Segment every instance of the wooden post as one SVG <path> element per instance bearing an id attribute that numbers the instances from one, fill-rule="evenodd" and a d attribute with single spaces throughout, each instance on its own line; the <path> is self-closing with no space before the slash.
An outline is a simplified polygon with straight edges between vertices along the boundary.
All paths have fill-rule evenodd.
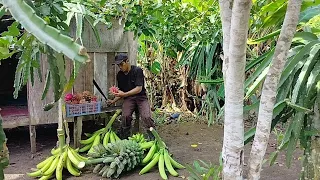
<path id="1" fill-rule="evenodd" d="M 74 117 L 74 148 L 76 148 L 80 147 L 80 143 L 82 131 L 82 126 L 83 116 L 78 116 L 80 117 Z"/>
<path id="2" fill-rule="evenodd" d="M 30 123 L 29 128 L 30 142 L 31 150 L 32 158 L 33 156 L 36 152 L 36 127 L 35 125 L 31 125 Z"/>

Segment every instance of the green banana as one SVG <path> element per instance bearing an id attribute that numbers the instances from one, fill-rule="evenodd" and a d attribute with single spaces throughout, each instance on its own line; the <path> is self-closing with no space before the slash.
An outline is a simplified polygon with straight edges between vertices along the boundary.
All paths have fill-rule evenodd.
<path id="1" fill-rule="evenodd" d="M 162 149 L 160 152 L 160 155 L 158 163 L 159 172 L 162 179 L 166 180 L 168 179 L 165 171 L 164 164 L 164 154 Z"/>
<path id="2" fill-rule="evenodd" d="M 107 132 L 104 137 L 103 140 L 103 146 L 106 147 L 109 141 L 110 133 L 111 132 Z"/>
<path id="3" fill-rule="evenodd" d="M 38 180 L 49 180 L 53 174 L 53 173 L 49 175 L 45 175 L 43 176 Z"/>
<path id="4" fill-rule="evenodd" d="M 80 161 L 86 161 L 88 158 L 82 156 L 78 153 L 77 153 L 75 149 L 74 151 L 74 149 L 70 147 L 69 149 L 76 158 Z"/>
<path id="5" fill-rule="evenodd" d="M 88 144 L 87 144 L 80 149 L 79 148 L 79 152 L 85 152 L 89 150 L 92 146 L 92 143 Z"/>
<path id="6" fill-rule="evenodd" d="M 57 156 L 53 156 L 52 155 L 53 159 L 49 161 L 46 165 L 44 165 L 41 169 L 42 172 L 46 172 L 50 167 L 56 157 Z"/>
<path id="7" fill-rule="evenodd" d="M 110 135 L 110 141 L 111 143 L 115 143 L 116 141 L 114 135 L 114 134 L 111 130 Z"/>
<path id="8" fill-rule="evenodd" d="M 142 164 L 145 164 L 149 162 L 152 158 L 155 153 L 157 148 L 156 143 L 154 143 L 147 154 L 145 158 L 142 160 Z"/>
<path id="9" fill-rule="evenodd" d="M 94 148 L 92 148 L 100 143 L 100 137 L 101 137 L 99 133 L 96 137 L 95 135 L 95 138 L 91 147 L 89 151 L 87 152 L 90 153 L 94 152 Z"/>
<path id="10" fill-rule="evenodd" d="M 93 170 L 93 173 L 98 173 L 101 169 L 103 165 L 104 164 L 97 164 Z"/>
<path id="11" fill-rule="evenodd" d="M 56 157 L 55 156 L 51 156 L 49 157 L 43 161 L 39 163 L 38 163 L 36 167 L 38 168 L 36 169 L 41 169 L 43 167 L 48 163 L 51 161 L 54 161 L 52 160 Z"/>
<path id="12" fill-rule="evenodd" d="M 78 169 L 74 168 L 70 159 L 68 158 L 67 157 L 67 162 L 66 163 L 67 169 L 70 173 L 71 174 L 74 176 L 80 176 L 81 173 L 80 173 Z"/>
<path id="13" fill-rule="evenodd" d="M 42 175 L 42 172 L 40 168 L 39 170 L 29 173 L 26 174 L 30 177 L 38 177 Z"/>
<path id="14" fill-rule="evenodd" d="M 64 161 L 64 159 L 67 154 L 67 150 L 64 152 L 63 152 L 59 158 L 59 159 L 56 169 L 56 179 L 58 180 L 62 180 L 62 173 Z"/>
<path id="15" fill-rule="evenodd" d="M 59 157 L 61 156 L 56 156 L 58 157 L 55 157 L 54 161 L 53 161 L 48 170 L 46 170 L 43 174 L 46 176 L 52 174 L 55 170 L 58 164 L 60 158 Z"/>
<path id="16" fill-rule="evenodd" d="M 147 172 L 158 163 L 160 155 L 161 154 L 157 153 L 154 158 L 155 159 L 151 159 L 153 160 L 143 168 L 139 173 L 141 175 Z"/>
<path id="17" fill-rule="evenodd" d="M 154 141 L 148 141 L 150 142 L 146 142 L 140 143 L 141 148 L 143 149 L 147 149 L 151 148 L 154 143 Z"/>
<path id="18" fill-rule="evenodd" d="M 113 135 L 115 139 L 115 141 L 121 141 L 121 140 L 114 131 L 113 134 Z"/>
<path id="19" fill-rule="evenodd" d="M 84 166 L 84 164 L 83 166 L 81 162 L 80 164 L 80 161 L 76 158 L 72 152 L 73 151 L 68 150 L 67 153 L 68 153 L 68 157 L 73 164 L 77 167 L 79 168 L 83 168 Z"/>
<path id="20" fill-rule="evenodd" d="M 178 174 L 174 169 L 172 166 L 169 156 L 168 152 L 166 149 L 164 152 L 164 161 L 167 169 L 172 176 L 178 176 Z"/>
<path id="21" fill-rule="evenodd" d="M 96 136 L 100 134 L 101 133 L 95 133 L 89 138 L 84 140 L 80 140 L 80 143 L 83 144 L 89 144 L 93 142 L 95 140 Z"/>
<path id="22" fill-rule="evenodd" d="M 51 149 L 51 153 L 52 155 L 56 155 L 60 153 L 61 149 L 62 148 L 57 147 L 59 148 L 54 149 L 56 148 Z"/>
<path id="23" fill-rule="evenodd" d="M 176 161 L 170 156 L 169 157 L 170 161 L 173 167 L 180 169 L 184 169 L 185 167 Z"/>

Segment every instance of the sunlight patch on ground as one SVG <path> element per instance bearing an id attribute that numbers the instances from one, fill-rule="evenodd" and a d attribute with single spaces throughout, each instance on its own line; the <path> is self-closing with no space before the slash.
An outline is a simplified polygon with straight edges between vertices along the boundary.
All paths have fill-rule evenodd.
<path id="1" fill-rule="evenodd" d="M 20 180 L 24 178 L 21 178 L 25 175 L 24 174 L 5 174 L 5 180 Z"/>

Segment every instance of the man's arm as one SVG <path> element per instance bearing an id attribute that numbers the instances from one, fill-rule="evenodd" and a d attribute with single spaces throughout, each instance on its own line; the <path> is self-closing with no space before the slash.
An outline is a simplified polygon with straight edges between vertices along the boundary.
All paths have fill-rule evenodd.
<path id="1" fill-rule="evenodd" d="M 132 96 L 137 94 L 141 92 L 142 90 L 142 86 L 136 86 L 135 88 L 127 92 L 120 91 L 117 93 L 115 93 L 115 96 L 119 98 L 124 97 Z"/>

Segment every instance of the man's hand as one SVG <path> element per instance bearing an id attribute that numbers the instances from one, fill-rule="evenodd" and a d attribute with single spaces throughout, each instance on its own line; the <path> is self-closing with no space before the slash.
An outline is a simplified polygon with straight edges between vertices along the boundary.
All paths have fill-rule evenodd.
<path id="1" fill-rule="evenodd" d="M 128 95 L 124 92 L 120 90 L 116 93 L 113 94 L 117 97 L 118 97 L 122 98 L 127 96 Z"/>
<path id="2" fill-rule="evenodd" d="M 107 105 L 111 105 L 115 103 L 115 101 L 113 100 L 108 99 L 107 101 Z"/>

